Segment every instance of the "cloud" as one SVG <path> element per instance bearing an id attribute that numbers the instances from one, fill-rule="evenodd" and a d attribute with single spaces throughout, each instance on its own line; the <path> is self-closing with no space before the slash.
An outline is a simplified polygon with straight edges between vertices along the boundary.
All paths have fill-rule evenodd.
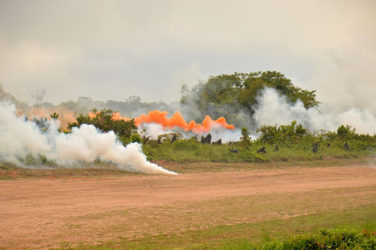
<path id="1" fill-rule="evenodd" d="M 342 110 L 349 106 L 368 107 L 372 113 L 376 112 L 372 89 L 376 78 L 373 73 L 376 57 L 376 2 L 364 0 L 304 1 L 299 0 L 277 1 L 128 1 L 5 1 L 0 2 L 0 81 L 7 90 L 26 101 L 30 94 L 38 89 L 47 89 L 46 99 L 55 103 L 80 96 L 91 96 L 97 99 L 113 99 L 122 100 L 131 95 L 139 95 L 145 100 L 177 100 L 182 82 L 190 82 L 205 76 L 225 73 L 257 71 L 271 69 L 283 72 L 301 87 L 318 90 L 319 98 Z"/>

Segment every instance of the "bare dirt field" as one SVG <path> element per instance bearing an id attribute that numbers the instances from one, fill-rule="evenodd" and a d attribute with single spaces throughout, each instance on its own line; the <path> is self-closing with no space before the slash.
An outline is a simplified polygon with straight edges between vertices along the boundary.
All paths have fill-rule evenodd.
<path id="1" fill-rule="evenodd" d="M 136 175 L 113 177 L 71 177 L 53 178 L 49 177 L 31 178 L 20 178 L 0 181 L 0 248 L 46 248 L 66 246 L 75 246 L 81 243 L 90 244 L 121 239 L 136 239 L 147 235 L 155 235 L 172 232 L 177 233 L 189 230 L 199 230 L 218 225 L 228 225 L 261 221 L 277 218 L 287 218 L 302 215 L 318 213 L 322 211 L 346 209 L 362 206 L 376 206 L 376 169 L 363 165 L 348 166 L 276 168 L 272 169 L 263 168 L 250 171 L 245 169 L 222 172 L 187 173 L 176 176 L 159 176 Z"/>

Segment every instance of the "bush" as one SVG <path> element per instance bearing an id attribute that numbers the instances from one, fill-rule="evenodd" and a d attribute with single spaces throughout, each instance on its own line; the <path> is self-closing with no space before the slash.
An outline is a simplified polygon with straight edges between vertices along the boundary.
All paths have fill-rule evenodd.
<path id="1" fill-rule="evenodd" d="M 101 131 L 104 132 L 114 131 L 114 133 L 118 136 L 120 141 L 125 145 L 130 142 L 141 142 L 142 140 L 136 131 L 137 127 L 136 127 L 133 119 L 127 121 L 121 120 L 116 120 L 112 118 L 114 111 L 109 109 L 105 109 L 95 113 L 95 117 L 91 117 L 87 115 L 80 114 L 77 118 L 77 122 L 69 123 L 67 128 L 70 130 L 74 127 L 79 127 L 83 124 L 91 124 Z"/>
<path id="2" fill-rule="evenodd" d="M 328 230 L 324 229 L 319 234 L 311 235 L 305 235 L 283 241 L 277 240 L 272 240 L 260 245 L 255 245 L 248 241 L 234 242 L 228 243 L 223 249 L 249 249 L 282 250 L 287 250 L 294 249 L 292 250 L 313 249 L 321 250 L 330 249 L 376 249 L 376 233 L 370 233 L 366 231 L 362 233 L 352 230 Z"/>
<path id="3" fill-rule="evenodd" d="M 323 230 L 317 235 L 313 235 L 303 236 L 289 241 L 283 242 L 281 249 L 376 249 L 376 234 L 370 234 L 360 233 L 354 230 Z"/>

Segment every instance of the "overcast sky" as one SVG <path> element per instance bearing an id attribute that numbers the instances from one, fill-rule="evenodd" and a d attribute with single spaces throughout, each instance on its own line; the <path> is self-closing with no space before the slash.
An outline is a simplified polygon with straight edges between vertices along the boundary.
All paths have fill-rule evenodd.
<path id="1" fill-rule="evenodd" d="M 101 100 L 125 100 L 128 96 L 137 95 L 146 101 L 174 101 L 180 98 L 181 84 L 195 85 L 200 79 L 205 80 L 208 76 L 225 73 L 277 70 L 283 73 L 299 87 L 318 90 L 319 99 L 338 107 L 353 106 L 366 107 L 376 114 L 376 1 L 351 0 L 273 1 L 191 1 L 103 1 L 70 1 L 0 0 L 0 82 L 6 90 L 22 100 L 32 103 L 30 95 L 43 88 L 47 91 L 46 100 L 54 103 L 83 96 Z"/>

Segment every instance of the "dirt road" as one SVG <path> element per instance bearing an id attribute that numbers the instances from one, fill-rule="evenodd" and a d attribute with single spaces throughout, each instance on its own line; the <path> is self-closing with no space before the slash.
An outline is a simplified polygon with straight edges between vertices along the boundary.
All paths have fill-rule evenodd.
<path id="1" fill-rule="evenodd" d="M 325 209 L 343 209 L 360 205 L 376 204 L 376 169 L 364 166 L 348 166 L 344 167 L 265 169 L 250 171 L 182 174 L 177 176 L 150 176 L 142 175 L 107 178 L 38 178 L 7 180 L 0 181 L 0 247 L 9 248 L 22 248 L 26 247 L 45 248 L 60 246 L 65 243 L 95 243 L 99 241 L 115 240 L 119 237 L 126 238 L 137 238 L 145 233 L 156 234 L 180 230 L 189 230 L 208 227 L 215 225 L 257 221 L 277 217 L 286 217 L 312 213 Z"/>

